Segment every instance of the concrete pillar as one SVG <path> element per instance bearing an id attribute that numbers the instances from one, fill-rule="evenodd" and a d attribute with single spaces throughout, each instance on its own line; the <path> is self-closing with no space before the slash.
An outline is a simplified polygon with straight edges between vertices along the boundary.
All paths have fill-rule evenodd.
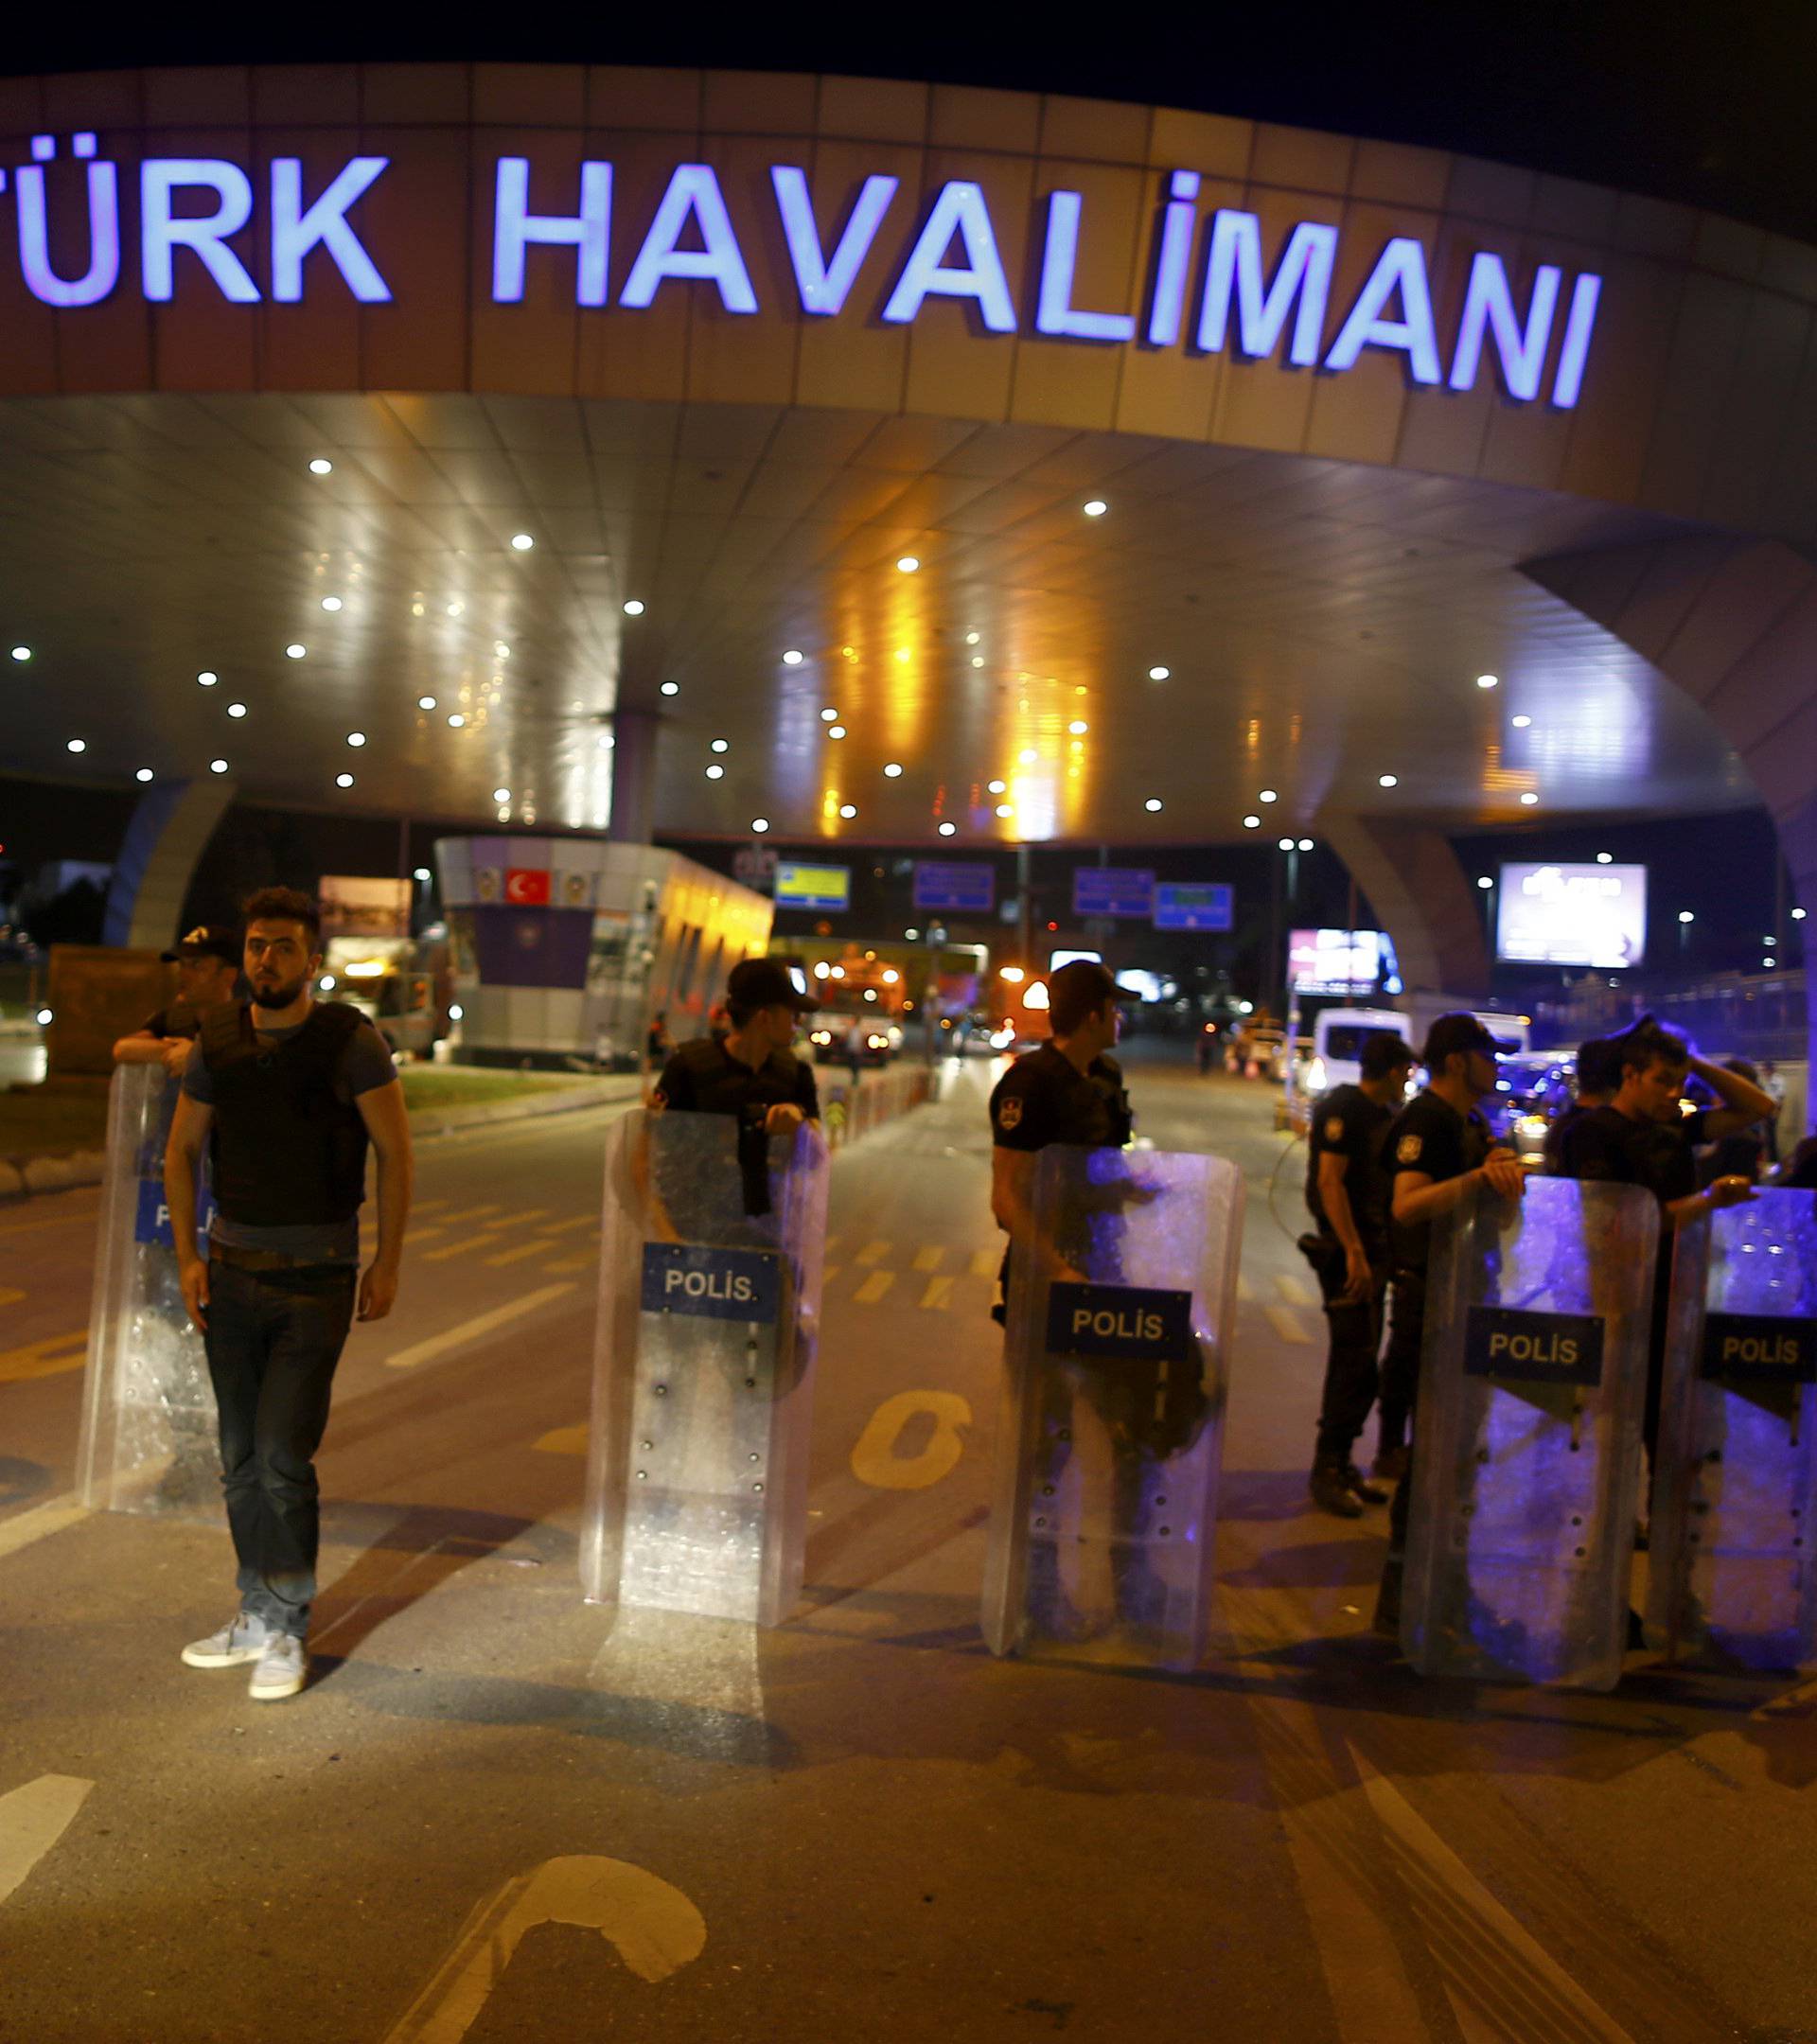
<path id="1" fill-rule="evenodd" d="M 662 720 L 656 712 L 620 707 L 613 718 L 611 801 L 607 834 L 611 841 L 645 845 L 651 841 L 657 745 Z"/>
<path id="2" fill-rule="evenodd" d="M 1342 858 L 1393 942 L 1408 1005 L 1417 1009 L 1481 1006 L 1487 998 L 1491 964 L 1480 900 L 1444 834 L 1436 827 L 1357 814 L 1320 814 L 1313 828 Z"/>
<path id="3" fill-rule="evenodd" d="M 156 784 L 139 799 L 113 870 L 104 916 L 104 942 L 111 945 L 162 950 L 177 937 L 184 900 L 200 856 L 237 792 L 231 779 L 212 775 L 192 781 L 173 781 Z"/>
<path id="4" fill-rule="evenodd" d="M 1742 759 L 1773 818 L 1797 900 L 1810 917 L 1817 914 L 1817 566 L 1784 543 L 1719 536 L 1693 536 L 1544 559 L 1523 565 L 1527 577 L 1611 632 L 1697 700 Z M 1807 1001 L 1813 1064 L 1817 1064 L 1817 1006 Z M 1808 975 L 1816 944 L 1808 934 L 1805 946 Z"/>

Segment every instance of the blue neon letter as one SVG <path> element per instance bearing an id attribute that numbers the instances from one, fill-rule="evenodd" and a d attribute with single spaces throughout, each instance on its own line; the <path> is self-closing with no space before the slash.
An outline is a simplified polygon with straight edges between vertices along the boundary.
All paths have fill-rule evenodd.
<path id="1" fill-rule="evenodd" d="M 1473 256 L 1449 384 L 1455 392 L 1471 389 L 1476 380 L 1487 326 L 1492 332 L 1504 383 L 1510 396 L 1527 402 L 1537 396 L 1561 279 L 1561 270 L 1550 265 L 1539 265 L 1524 332 L 1518 321 L 1505 267 L 1499 256 L 1483 251 Z"/>
<path id="2" fill-rule="evenodd" d="M 392 295 L 372 258 L 345 219 L 346 212 L 387 167 L 387 157 L 359 155 L 348 162 L 318 198 L 305 211 L 302 202 L 302 160 L 278 157 L 272 164 L 272 296 L 279 302 L 300 301 L 305 259 L 318 244 L 325 247 L 356 299 L 363 303 L 388 303 Z"/>
<path id="3" fill-rule="evenodd" d="M 1414 381 L 1436 386 L 1441 379 L 1422 245 L 1412 238 L 1397 237 L 1389 240 L 1324 361 L 1327 370 L 1337 371 L 1353 367 L 1365 344 L 1404 351 Z M 1386 305 L 1398 291 L 1405 317 L 1397 321 L 1382 317 Z"/>
<path id="4" fill-rule="evenodd" d="M 647 308 L 660 284 L 667 278 L 706 280 L 715 283 L 727 311 L 742 314 L 756 313 L 759 306 L 713 167 L 692 163 L 677 167 L 619 298 L 623 308 Z M 686 251 L 678 246 L 691 218 L 697 223 L 704 247 Z"/>
<path id="5" fill-rule="evenodd" d="M 236 303 L 258 303 L 258 289 L 238 256 L 224 244 L 227 238 L 244 228 L 252 210 L 253 191 L 245 171 L 230 162 L 209 159 L 147 159 L 141 166 L 142 260 L 145 294 L 150 301 L 169 301 L 173 292 L 173 251 L 180 246 L 194 251 L 225 298 Z M 187 186 L 213 190 L 219 203 L 213 215 L 179 218 L 171 210 L 175 192 Z"/>
<path id="6" fill-rule="evenodd" d="M 492 296 L 496 303 L 519 303 L 524 295 L 526 245 L 532 243 L 577 247 L 576 303 L 585 307 L 602 307 L 607 301 L 612 167 L 609 162 L 586 160 L 581 166 L 579 215 L 549 216 L 531 214 L 527 208 L 529 164 L 525 157 L 499 158 L 496 172 Z"/>
<path id="7" fill-rule="evenodd" d="M 1288 359 L 1298 367 L 1313 366 L 1317 360 L 1338 237 L 1334 227 L 1303 221 L 1296 226 L 1264 296 L 1262 282 L 1259 219 L 1253 214 L 1220 208 L 1214 217 L 1197 337 L 1199 350 L 1215 353 L 1225 346 L 1233 285 L 1239 307 L 1239 347 L 1244 355 L 1261 360 L 1274 354 L 1297 295 L 1299 300 Z"/>
<path id="8" fill-rule="evenodd" d="M 1132 316 L 1078 309 L 1071 305 L 1083 199 L 1079 192 L 1056 191 L 1050 195 L 1035 323 L 1039 332 L 1067 338 L 1115 343 L 1127 342 L 1134 338 L 1136 323 Z"/>
<path id="9" fill-rule="evenodd" d="M 1170 198 L 1164 211 L 1147 332 L 1148 344 L 1156 347 L 1173 345 L 1178 341 L 1185 306 L 1188 272 L 1201 182 L 1198 172 L 1181 170 L 1172 173 Z"/>
<path id="10" fill-rule="evenodd" d="M 1578 403 L 1600 291 L 1600 276 L 1583 273 L 1575 283 L 1551 401 L 1554 406 L 1570 410 Z"/>
<path id="11" fill-rule="evenodd" d="M 778 165 L 771 167 L 771 177 L 803 312 L 831 317 L 841 310 L 899 185 L 895 177 L 878 174 L 868 176 L 829 260 L 824 256 L 813 214 L 806 176 L 801 168 Z"/>
<path id="12" fill-rule="evenodd" d="M 40 302 L 62 308 L 93 305 L 110 294 L 117 283 L 120 266 L 116 167 L 111 162 L 89 161 L 86 175 L 90 250 L 89 266 L 82 277 L 65 280 L 57 275 L 50 262 L 45 214 L 44 172 L 36 163 L 20 168 L 16 174 L 18 230 L 22 272 L 28 290 Z M 94 136 L 85 134 L 75 138 L 78 156 L 93 156 Z"/>
<path id="13" fill-rule="evenodd" d="M 886 322 L 902 325 L 913 321 L 929 294 L 975 300 L 985 326 L 993 332 L 1009 333 L 1015 331 L 1014 310 L 984 196 L 977 183 L 951 180 L 944 185 L 881 315 Z M 966 268 L 945 269 L 941 261 L 956 233 L 964 244 Z"/>

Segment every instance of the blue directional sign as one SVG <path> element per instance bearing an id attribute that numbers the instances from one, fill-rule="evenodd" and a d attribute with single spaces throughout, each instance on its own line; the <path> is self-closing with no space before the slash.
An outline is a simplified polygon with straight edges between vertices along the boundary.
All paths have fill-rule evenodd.
<path id="1" fill-rule="evenodd" d="M 749 1323 L 772 1324 L 779 1314 L 780 1282 L 777 1258 L 772 1253 L 693 1244 L 645 1242 L 644 1254 L 641 1301 L 644 1312 L 663 1312 Z"/>
<path id="2" fill-rule="evenodd" d="M 1150 918 L 1155 908 L 1155 878 L 1153 871 L 1099 867 L 1074 869 L 1073 913 L 1079 917 L 1105 917 Z"/>
<path id="3" fill-rule="evenodd" d="M 1047 1346 L 1052 1354 L 1098 1356 L 1126 1361 L 1174 1362 L 1191 1361 L 1193 1351 L 1191 1292 L 1059 1281 L 1050 1286 Z"/>
<path id="4" fill-rule="evenodd" d="M 920 861 L 915 865 L 913 901 L 916 910 L 940 910 L 958 913 L 990 914 L 995 907 L 995 868 L 989 864 L 973 864 L 941 861 Z"/>
<path id="5" fill-rule="evenodd" d="M 1196 931 L 1227 932 L 1233 928 L 1233 890 L 1226 883 L 1159 883 L 1155 890 L 1154 926 L 1158 929 Z"/>

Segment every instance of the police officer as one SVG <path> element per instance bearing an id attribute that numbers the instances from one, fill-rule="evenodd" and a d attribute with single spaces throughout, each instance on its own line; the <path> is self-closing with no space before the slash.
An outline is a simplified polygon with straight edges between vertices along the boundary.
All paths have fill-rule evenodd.
<path id="1" fill-rule="evenodd" d="M 204 925 L 191 930 L 171 949 L 161 953 L 162 961 L 176 965 L 177 998 L 155 1012 L 134 1031 L 115 1042 L 112 1054 L 115 1065 L 162 1063 L 172 1077 L 182 1076 L 204 1010 L 235 999 L 240 969 L 240 942 L 232 928 Z"/>
<path id="2" fill-rule="evenodd" d="M 1495 1092 L 1498 1056 L 1516 1047 L 1497 1037 L 1472 1013 L 1449 1013 L 1434 1020 L 1422 1052 L 1429 1082 L 1389 1127 L 1384 1153 L 1392 1179 L 1390 1208 L 1393 1300 L 1383 1391 L 1385 1413 L 1391 1387 L 1412 1411 L 1423 1333 L 1431 1224 L 1485 1182 L 1508 1199 L 1523 1195 L 1526 1175 L 1513 1152 L 1496 1145 L 1478 1103 Z M 1411 1467 L 1397 1486 L 1390 1516 L 1390 1544 L 1375 1616 L 1376 1630 L 1397 1634 L 1411 1488 Z"/>
<path id="3" fill-rule="evenodd" d="M 1580 1043 L 1575 1058 L 1576 1092 L 1571 1105 L 1548 1127 L 1543 1144 L 1543 1160 L 1546 1172 L 1562 1176 L 1563 1145 L 1569 1133 L 1585 1115 L 1609 1103 L 1621 1081 L 1621 1042 L 1619 1038 L 1592 1038 Z"/>
<path id="4" fill-rule="evenodd" d="M 1353 1450 L 1377 1394 L 1388 1237 L 1388 1177 L 1383 1164 L 1383 1146 L 1412 1066 L 1412 1048 L 1392 1031 L 1371 1031 L 1361 1048 L 1359 1084 L 1336 1086 L 1316 1104 L 1310 1128 L 1306 1203 L 1316 1224 L 1316 1235 L 1301 1239 L 1321 1286 L 1330 1345 L 1309 1492 L 1320 1509 L 1344 1518 L 1359 1517 L 1363 1504 L 1385 1505 L 1389 1493 L 1367 1482 L 1353 1459 Z"/>

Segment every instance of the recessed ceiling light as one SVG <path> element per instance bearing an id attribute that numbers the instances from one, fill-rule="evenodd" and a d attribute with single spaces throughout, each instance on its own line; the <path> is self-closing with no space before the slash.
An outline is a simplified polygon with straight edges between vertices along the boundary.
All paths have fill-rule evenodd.
<path id="1" fill-rule="evenodd" d="M 1295 840 L 1290 837 L 1283 837 L 1278 840 L 1278 850 L 1292 852 L 1295 848 Z"/>
<path id="2" fill-rule="evenodd" d="M 964 643 L 970 645 L 977 645 L 980 640 L 980 634 L 975 630 L 965 634 Z"/>
<path id="3" fill-rule="evenodd" d="M 827 727 L 826 735 L 831 739 L 843 739 L 847 734 L 847 729 L 841 724 L 835 724 Z"/>
<path id="4" fill-rule="evenodd" d="M 885 777 L 893 779 L 898 778 L 903 774 L 904 769 L 901 764 L 892 762 L 885 765 L 882 770 Z"/>
<path id="5" fill-rule="evenodd" d="M 1537 805 L 1540 800 L 1539 793 L 1529 790 L 1522 793 L 1520 800 L 1521 805 L 1529 806 Z"/>
<path id="6" fill-rule="evenodd" d="M 511 792 L 508 787 L 498 787 L 493 790 L 492 798 L 496 803 L 503 804 L 511 801 Z"/>
<path id="7" fill-rule="evenodd" d="M 1790 914 L 1791 920 L 1802 922 L 1807 919 L 1807 910 L 1803 906 L 1791 907 Z"/>
<path id="8" fill-rule="evenodd" d="M 336 786 L 344 789 L 354 785 L 355 778 L 351 773 L 343 772 L 336 776 Z"/>
<path id="9" fill-rule="evenodd" d="M 150 783 L 154 778 L 153 770 L 148 767 L 142 767 L 136 770 L 135 780 L 141 783 Z"/>
<path id="10" fill-rule="evenodd" d="M 28 661 L 32 657 L 32 649 L 28 646 L 21 644 L 11 647 L 11 657 L 15 661 L 24 662 Z"/>
<path id="11" fill-rule="evenodd" d="M 450 727 L 455 729 L 464 728 L 466 721 L 465 716 L 458 713 L 450 714 L 447 721 Z"/>
<path id="12" fill-rule="evenodd" d="M 724 767 L 715 764 L 708 766 L 705 769 L 705 777 L 711 780 L 717 780 L 724 777 Z"/>
<path id="13" fill-rule="evenodd" d="M 1499 678 L 1492 674 L 1483 674 L 1476 677 L 1476 684 L 1479 689 L 1486 690 L 1491 690 L 1499 684 Z"/>
<path id="14" fill-rule="evenodd" d="M 1148 678 L 1154 681 L 1163 681 L 1170 678 L 1171 670 L 1164 665 L 1151 666 L 1148 672 Z"/>
<path id="15" fill-rule="evenodd" d="M 624 602 L 622 608 L 625 614 L 633 617 L 640 616 L 644 613 L 645 607 L 643 601 L 633 598 Z"/>
<path id="16" fill-rule="evenodd" d="M 309 472 L 318 476 L 325 476 L 332 472 L 333 464 L 327 458 L 317 457 L 310 460 L 309 464 Z"/>
<path id="17" fill-rule="evenodd" d="M 426 607 L 422 602 L 416 602 L 412 605 L 411 614 L 415 617 L 421 617 L 425 615 Z"/>
<path id="18" fill-rule="evenodd" d="M 827 723 L 833 723 L 838 721 L 839 714 L 836 708 L 823 708 L 820 714 L 821 721 Z"/>
<path id="19" fill-rule="evenodd" d="M 1088 724 L 1083 720 L 1072 720 L 1068 726 L 1068 732 L 1075 736 L 1081 736 L 1086 733 L 1088 730 Z"/>
<path id="20" fill-rule="evenodd" d="M 1271 789 L 1262 789 L 1259 795 L 1259 801 L 1265 804 L 1275 802 L 1278 799 L 1278 791 Z"/>
<path id="21" fill-rule="evenodd" d="M 1024 748 L 1018 755 L 1019 764 L 1026 765 L 1032 765 L 1036 763 L 1039 755 L 1037 749 L 1032 748 Z"/>
<path id="22" fill-rule="evenodd" d="M 1008 819 L 1013 817 L 1014 813 L 1013 804 L 1006 802 L 997 804 L 995 813 L 1000 819 Z"/>
<path id="23" fill-rule="evenodd" d="M 614 746 L 614 739 L 611 733 L 602 733 L 597 740 L 597 749 L 603 750 L 612 749 Z"/>
<path id="24" fill-rule="evenodd" d="M 291 643 L 285 647 L 286 656 L 293 660 L 301 660 L 306 657 L 307 648 L 302 643 Z"/>
<path id="25" fill-rule="evenodd" d="M 197 679 L 200 686 L 210 687 L 217 685 L 220 677 L 214 671 L 204 670 L 198 673 Z"/>
<path id="26" fill-rule="evenodd" d="M 750 828 L 753 833 L 760 835 L 767 833 L 770 827 L 767 819 L 758 818 L 752 820 Z"/>
<path id="27" fill-rule="evenodd" d="M 1086 502 L 1082 507 L 1085 515 L 1091 518 L 1099 518 L 1105 514 L 1108 508 L 1106 502 L 1100 499 L 1094 499 Z"/>
<path id="28" fill-rule="evenodd" d="M 903 647 L 896 650 L 894 657 L 898 663 L 908 663 L 912 657 L 910 648 Z"/>
<path id="29" fill-rule="evenodd" d="M 1392 774 L 1385 774 L 1378 777 L 1378 784 L 1384 788 L 1391 788 L 1398 784 L 1398 777 Z"/>
<path id="30" fill-rule="evenodd" d="M 1244 827 L 1251 829 L 1260 827 L 1261 819 L 1258 815 L 1251 814 L 1244 816 L 1243 820 Z"/>
<path id="31" fill-rule="evenodd" d="M 1514 716 L 1511 720 L 1512 728 L 1522 730 L 1529 728 L 1532 722 L 1530 715 L 1521 714 Z"/>
<path id="32" fill-rule="evenodd" d="M 86 742 L 79 738 L 73 738 L 66 742 L 68 751 L 74 754 L 79 754 L 86 750 Z"/>
<path id="33" fill-rule="evenodd" d="M 785 652 L 783 656 L 784 663 L 790 666 L 796 666 L 803 663 L 804 656 L 800 650 L 790 649 Z"/>
<path id="34" fill-rule="evenodd" d="M 1596 862 L 1604 864 L 1612 863 L 1614 855 L 1606 851 L 1596 854 Z"/>
<path id="35" fill-rule="evenodd" d="M 844 803 L 839 806 L 838 813 L 840 818 L 848 820 L 856 818 L 857 814 L 856 805 L 849 803 Z"/>
<path id="36" fill-rule="evenodd" d="M 1300 838 L 1298 842 L 1297 849 L 1303 852 L 1310 852 L 1314 847 L 1314 840 L 1307 838 Z"/>
<path id="37" fill-rule="evenodd" d="M 437 699 L 432 696 L 425 696 L 418 698 L 418 709 L 424 711 L 433 711 L 437 706 Z"/>
<path id="38" fill-rule="evenodd" d="M 722 738 L 716 738 L 711 742 L 710 749 L 713 752 L 722 754 L 729 749 L 729 742 Z"/>
<path id="39" fill-rule="evenodd" d="M 981 669 L 985 663 L 982 656 L 972 656 L 971 664 L 974 669 Z"/>
<path id="40" fill-rule="evenodd" d="M 1005 792 L 1006 784 L 1001 779 L 993 779 L 987 784 L 988 793 L 1000 794 Z"/>
<path id="41" fill-rule="evenodd" d="M 668 679 L 661 684 L 660 693 L 665 696 L 672 697 L 678 695 L 679 691 L 679 683 Z"/>
<path id="42" fill-rule="evenodd" d="M 449 604 L 446 608 L 446 614 L 452 618 L 458 618 L 463 614 L 465 606 L 460 602 L 456 601 Z"/>
<path id="43" fill-rule="evenodd" d="M 1145 801 L 1144 807 L 1150 813 L 1159 812 L 1163 806 L 1162 801 L 1157 798 L 1150 798 Z"/>
<path id="44" fill-rule="evenodd" d="M 534 537 L 526 533 L 518 533 L 511 536 L 510 546 L 514 551 L 526 552 L 532 549 L 535 543 Z"/>
<path id="45" fill-rule="evenodd" d="M 502 661 L 510 659 L 511 649 L 509 644 L 502 641 L 495 641 L 493 649 L 496 658 Z"/>
<path id="46" fill-rule="evenodd" d="M 898 558 L 896 566 L 899 572 L 909 573 L 917 572 L 921 565 L 920 558 L 911 555 L 906 555 Z"/>
<path id="47" fill-rule="evenodd" d="M 1488 890 L 1492 889 L 1494 885 L 1492 877 L 1486 875 L 1478 877 L 1476 884 L 1479 890 Z"/>
<path id="48" fill-rule="evenodd" d="M 432 878 L 430 869 L 423 867 L 418 867 L 414 870 L 414 878 L 421 884 L 429 884 Z"/>
<path id="49" fill-rule="evenodd" d="M 956 834 L 957 826 L 949 820 L 941 823 L 938 827 L 938 834 L 944 837 L 950 837 Z"/>
<path id="50" fill-rule="evenodd" d="M 321 607 L 326 612 L 335 613 L 340 611 L 343 608 L 343 600 L 335 595 L 322 598 Z"/>
<path id="51" fill-rule="evenodd" d="M 348 746 L 356 749 L 362 748 L 366 742 L 365 733 L 356 731 L 348 733 L 345 741 Z"/>
<path id="52" fill-rule="evenodd" d="M 210 762 L 210 771 L 219 774 L 225 774 L 229 769 L 229 763 L 223 759 L 217 759 Z"/>

